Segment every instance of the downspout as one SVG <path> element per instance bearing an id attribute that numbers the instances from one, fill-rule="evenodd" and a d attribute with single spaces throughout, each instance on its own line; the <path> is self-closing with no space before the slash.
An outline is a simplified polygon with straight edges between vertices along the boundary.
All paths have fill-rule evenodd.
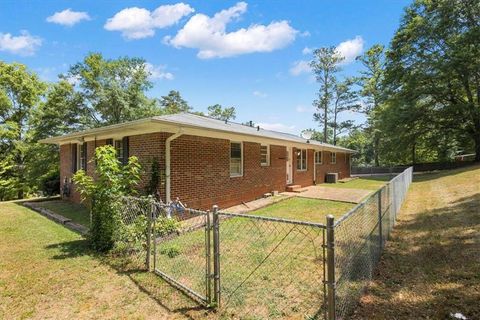
<path id="1" fill-rule="evenodd" d="M 317 184 L 316 177 L 316 165 L 317 167 L 316 160 L 316 153 L 319 152 L 314 150 L 314 157 L 313 161 L 314 169 L 313 171 L 314 177 L 313 176 L 314 184 L 315 185 Z"/>
<path id="2" fill-rule="evenodd" d="M 181 129 L 178 130 L 180 131 L 176 133 L 166 139 L 165 148 L 165 162 L 166 184 L 166 203 L 170 203 L 171 201 L 171 141 L 179 137 L 183 134 Z"/>

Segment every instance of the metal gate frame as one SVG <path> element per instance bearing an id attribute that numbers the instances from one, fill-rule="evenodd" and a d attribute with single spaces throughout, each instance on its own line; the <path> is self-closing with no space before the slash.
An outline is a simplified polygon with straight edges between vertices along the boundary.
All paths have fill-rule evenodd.
<path id="1" fill-rule="evenodd" d="M 219 305 L 220 295 L 220 286 L 219 282 L 220 278 L 219 274 L 220 270 L 219 256 L 218 215 L 218 206 L 213 206 L 213 214 L 209 211 L 203 211 L 186 208 L 183 209 L 198 216 L 204 216 L 205 220 L 204 226 L 205 238 L 204 242 L 205 248 L 205 289 L 204 294 L 198 292 L 177 280 L 165 272 L 161 270 L 157 264 L 157 243 L 159 242 L 156 231 L 156 222 L 160 215 L 155 216 L 155 209 L 153 206 L 166 210 L 170 209 L 172 206 L 159 203 L 154 203 L 152 207 L 149 226 L 147 244 L 147 265 L 149 270 L 152 271 L 164 280 L 201 304 L 208 307 L 215 307 Z M 153 248 L 153 268 L 151 268 L 151 261 L 150 253 Z M 212 290 L 212 278 L 213 280 L 213 293 Z M 212 271 L 212 262 L 213 264 L 213 274 Z"/>

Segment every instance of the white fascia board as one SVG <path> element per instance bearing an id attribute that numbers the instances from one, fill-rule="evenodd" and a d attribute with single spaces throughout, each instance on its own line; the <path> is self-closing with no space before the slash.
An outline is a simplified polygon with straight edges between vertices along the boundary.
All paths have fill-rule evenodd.
<path id="1" fill-rule="evenodd" d="M 337 148 L 332 146 L 313 143 L 304 143 L 279 139 L 264 137 L 258 135 L 242 134 L 233 132 L 211 129 L 203 127 L 176 123 L 153 118 L 147 118 L 126 123 L 91 129 L 75 133 L 40 140 L 39 143 L 56 144 L 60 145 L 72 143 L 81 143 L 85 141 L 91 141 L 107 139 L 120 139 L 125 136 L 129 136 L 159 132 L 164 132 L 175 133 L 182 129 L 183 134 L 213 138 L 273 145 L 277 145 L 297 148 L 302 149 L 311 149 L 317 151 L 327 151 L 351 153 L 355 153 L 355 151 L 342 148 Z"/>

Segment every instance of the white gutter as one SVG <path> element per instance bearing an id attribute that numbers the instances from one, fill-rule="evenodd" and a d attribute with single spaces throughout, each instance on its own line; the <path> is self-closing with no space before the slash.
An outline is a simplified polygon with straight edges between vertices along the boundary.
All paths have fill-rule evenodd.
<path id="1" fill-rule="evenodd" d="M 166 139 L 165 148 L 165 160 L 166 182 L 166 203 L 170 203 L 171 201 L 171 141 L 179 137 L 183 134 L 181 129 L 176 133 Z"/>

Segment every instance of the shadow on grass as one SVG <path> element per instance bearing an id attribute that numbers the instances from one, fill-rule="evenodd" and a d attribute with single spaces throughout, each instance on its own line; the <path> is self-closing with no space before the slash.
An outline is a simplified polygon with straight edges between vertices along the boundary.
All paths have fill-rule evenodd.
<path id="1" fill-rule="evenodd" d="M 451 314 L 459 312 L 469 319 L 477 319 L 480 313 L 480 242 L 478 237 L 480 229 L 480 193 L 453 201 L 444 207 L 419 213 L 413 220 L 404 222 L 396 226 L 394 236 L 388 244 L 388 248 L 377 267 L 373 283 L 368 289 L 359 308 L 355 312 L 354 319 L 451 319 Z"/>
<path id="2" fill-rule="evenodd" d="M 185 294 L 145 268 L 145 258 L 133 257 L 116 256 L 109 254 L 100 254 L 91 249 L 87 239 L 77 240 L 53 244 L 44 247 L 49 250 L 56 250 L 60 254 L 53 255 L 52 259 L 68 259 L 86 255 L 92 256 L 103 264 L 109 266 L 116 274 L 127 276 L 142 292 L 146 294 L 159 305 L 170 312 L 178 314 L 191 319 L 206 318 L 212 311 L 203 306 L 189 296 Z"/>
<path id="3" fill-rule="evenodd" d="M 47 249 L 53 249 L 58 250 L 61 254 L 54 255 L 52 259 L 66 259 L 73 258 L 86 255 L 91 255 L 95 253 L 90 249 L 87 239 L 80 239 L 82 240 L 77 240 L 60 243 L 52 244 L 45 247 Z"/>

